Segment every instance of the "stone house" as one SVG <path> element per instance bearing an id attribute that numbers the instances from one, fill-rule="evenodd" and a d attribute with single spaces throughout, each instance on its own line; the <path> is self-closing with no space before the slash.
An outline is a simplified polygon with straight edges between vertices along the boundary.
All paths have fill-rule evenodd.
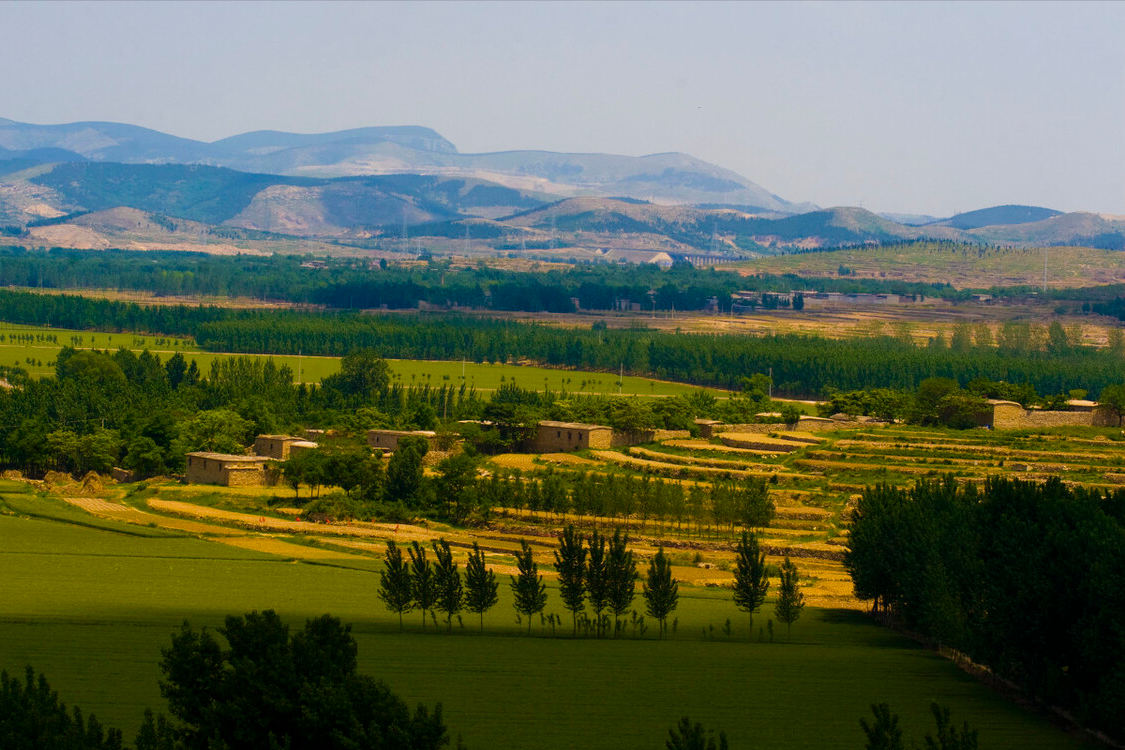
<path id="1" fill-rule="evenodd" d="M 539 453 L 563 452 L 587 448 L 596 448 L 607 449 L 613 446 L 613 429 L 607 426 L 551 421 L 538 422 L 536 438 L 533 451 Z"/>
<path id="2" fill-rule="evenodd" d="M 209 452 L 195 452 L 187 454 L 187 467 L 186 478 L 189 483 L 247 487 L 270 486 L 276 483 L 276 472 L 267 470 L 267 465 L 274 460 L 268 457 L 225 454 Z"/>
<path id="3" fill-rule="evenodd" d="M 307 449 L 315 449 L 317 444 L 302 438 L 283 435 L 259 435 L 254 442 L 254 453 L 258 456 L 266 457 L 281 461 L 287 460 L 294 448 L 298 450 Z"/>
<path id="4" fill-rule="evenodd" d="M 381 429 L 368 430 L 367 439 L 368 445 L 373 449 L 379 449 L 385 452 L 394 452 L 401 437 L 416 436 L 425 438 L 429 444 L 429 448 L 432 452 L 437 446 L 437 433 L 429 430 L 408 431 Z"/>

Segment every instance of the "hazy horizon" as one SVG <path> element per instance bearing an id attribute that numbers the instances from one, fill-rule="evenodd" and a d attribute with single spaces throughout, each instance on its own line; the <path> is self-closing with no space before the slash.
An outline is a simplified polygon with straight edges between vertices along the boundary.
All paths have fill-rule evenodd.
<path id="1" fill-rule="evenodd" d="M 1024 204 L 1125 215 L 1125 3 L 247 3 L 0 3 L 0 23 L 10 31 L 0 58 L 9 75 L 0 117 L 41 124 L 87 121 L 124 122 L 207 142 L 253 130 L 322 132 L 370 126 L 415 125 L 432 128 L 467 153 L 524 149 L 640 155 L 678 150 L 732 170 L 790 201 L 862 206 L 874 211 L 944 215 L 1000 204 Z"/>

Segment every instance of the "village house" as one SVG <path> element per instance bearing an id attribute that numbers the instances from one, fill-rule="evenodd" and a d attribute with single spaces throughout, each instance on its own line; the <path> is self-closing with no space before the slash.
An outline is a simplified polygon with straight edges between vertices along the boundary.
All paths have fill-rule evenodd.
<path id="1" fill-rule="evenodd" d="M 538 453 L 564 452 L 586 448 L 611 448 L 613 438 L 613 429 L 607 426 L 553 421 L 543 421 L 538 423 L 534 451 Z"/>
<path id="2" fill-rule="evenodd" d="M 226 486 L 250 487 L 269 486 L 276 482 L 275 472 L 267 471 L 267 464 L 273 461 L 270 457 L 225 454 L 210 452 L 193 452 L 187 454 L 187 467 L 186 478 L 189 483 L 198 484 L 210 484 Z"/>
<path id="3" fill-rule="evenodd" d="M 426 438 L 430 450 L 435 450 L 437 446 L 437 433 L 429 430 L 404 431 L 400 430 L 378 429 L 368 430 L 367 439 L 369 447 L 387 452 L 394 452 L 399 442 L 403 437 L 414 436 Z"/>

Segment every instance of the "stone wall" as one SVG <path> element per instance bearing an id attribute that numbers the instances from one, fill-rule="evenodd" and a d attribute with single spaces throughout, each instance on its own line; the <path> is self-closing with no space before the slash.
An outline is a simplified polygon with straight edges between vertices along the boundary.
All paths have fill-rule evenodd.
<path id="1" fill-rule="evenodd" d="M 657 429 L 626 432 L 613 431 L 609 447 L 625 447 L 672 439 L 686 439 L 692 437 L 689 430 L 669 430 Z"/>
<path id="2" fill-rule="evenodd" d="M 538 426 L 532 452 L 541 453 L 566 452 L 585 448 L 608 449 L 614 445 L 614 432 L 610 427 L 595 426 L 564 425 L 545 423 Z"/>
<path id="3" fill-rule="evenodd" d="M 1017 404 L 1005 402 L 993 405 L 992 412 L 985 417 L 985 425 L 995 429 L 1020 429 L 1077 426 L 1118 426 L 1118 419 L 1108 407 L 1100 405 L 1091 410 L 1061 411 L 1027 410 Z"/>

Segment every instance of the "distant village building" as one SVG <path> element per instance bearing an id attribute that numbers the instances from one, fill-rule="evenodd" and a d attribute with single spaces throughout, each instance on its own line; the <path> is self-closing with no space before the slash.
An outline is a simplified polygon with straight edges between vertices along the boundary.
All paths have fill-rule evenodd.
<path id="1" fill-rule="evenodd" d="M 373 429 L 368 431 L 367 440 L 369 447 L 387 452 L 394 452 L 399 442 L 403 437 L 414 436 L 426 438 L 431 451 L 437 448 L 437 433 L 429 430 L 409 431 L 382 429 Z"/>
<path id="2" fill-rule="evenodd" d="M 225 454 L 209 452 L 195 452 L 187 454 L 187 482 L 195 484 L 210 484 L 226 486 L 252 487 L 267 486 L 274 483 L 275 479 L 272 472 L 267 472 L 266 465 L 274 460 L 267 457 Z"/>
<path id="3" fill-rule="evenodd" d="M 317 444 L 302 438 L 283 435 L 260 435 L 255 439 L 254 448 L 254 453 L 258 456 L 271 458 L 282 461 L 289 459 L 291 454 L 294 449 L 298 451 L 302 450 L 315 449 Z"/>
<path id="4" fill-rule="evenodd" d="M 1117 424 L 1117 419 L 1111 409 L 1096 402 L 1081 400 L 1070 400 L 1065 410 L 1026 409 L 1017 402 L 1003 400 L 989 399 L 987 411 L 981 416 L 979 425 L 993 429 L 1022 429 L 1039 427 L 1086 426 L 1113 426 Z"/>
<path id="5" fill-rule="evenodd" d="M 538 424 L 534 452 L 541 453 L 564 452 L 586 448 L 608 449 L 612 447 L 613 431 L 611 427 L 598 425 L 552 421 L 543 421 Z"/>

